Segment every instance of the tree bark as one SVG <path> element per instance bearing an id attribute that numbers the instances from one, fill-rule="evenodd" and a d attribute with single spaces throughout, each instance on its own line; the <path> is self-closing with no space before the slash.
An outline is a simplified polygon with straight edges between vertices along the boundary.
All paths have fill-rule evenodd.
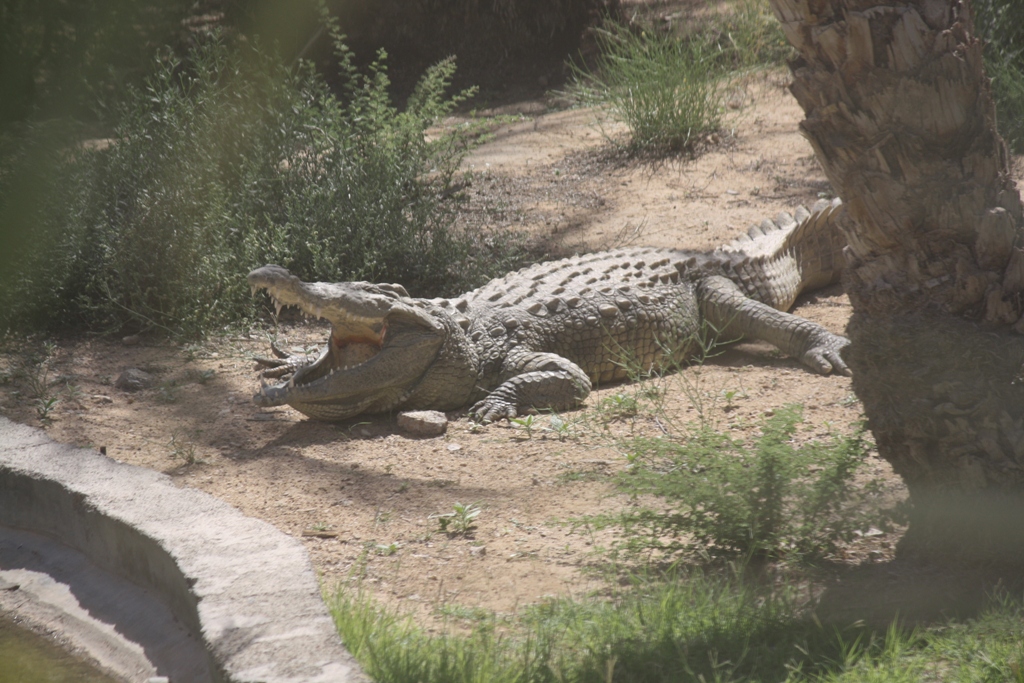
<path id="1" fill-rule="evenodd" d="M 846 287 L 855 310 L 847 330 L 852 342 L 846 357 L 881 455 L 889 461 L 908 486 L 912 504 L 910 528 L 900 550 L 983 559 L 1024 557 L 1024 271 L 1021 201 L 1009 174 L 1007 149 L 997 133 L 995 110 L 966 1 L 958 0 L 770 0 L 786 34 L 801 56 L 792 63 L 792 91 L 807 115 L 800 126 L 849 212 Z"/>

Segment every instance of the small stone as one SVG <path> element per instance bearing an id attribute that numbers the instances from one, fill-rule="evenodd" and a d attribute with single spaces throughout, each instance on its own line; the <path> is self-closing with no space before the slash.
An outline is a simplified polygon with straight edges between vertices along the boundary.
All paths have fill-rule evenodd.
<path id="1" fill-rule="evenodd" d="M 470 546 L 469 551 L 471 556 L 481 557 L 486 555 L 486 546 Z"/>
<path id="2" fill-rule="evenodd" d="M 444 413 L 437 411 L 409 411 L 398 414 L 398 426 L 403 430 L 415 436 L 436 436 L 446 432 L 448 421 Z"/>
<path id="3" fill-rule="evenodd" d="M 115 401 L 111 397 L 104 395 L 93 395 L 92 398 L 96 403 L 103 404 L 111 404 Z"/>
<path id="4" fill-rule="evenodd" d="M 338 537 L 338 532 L 331 531 L 313 530 L 310 529 L 301 531 L 301 537 L 325 539 L 332 539 Z"/>
<path id="5" fill-rule="evenodd" d="M 122 343 L 126 346 L 134 346 L 138 345 L 141 341 L 141 335 L 130 335 L 122 338 Z"/>
<path id="6" fill-rule="evenodd" d="M 456 452 L 462 449 L 461 445 L 456 443 L 452 443 L 447 446 L 447 450 L 450 452 Z"/>
<path id="7" fill-rule="evenodd" d="M 114 386 L 124 391 L 132 392 L 150 388 L 156 384 L 156 378 L 152 375 L 138 368 L 129 368 L 122 372 L 115 381 Z"/>

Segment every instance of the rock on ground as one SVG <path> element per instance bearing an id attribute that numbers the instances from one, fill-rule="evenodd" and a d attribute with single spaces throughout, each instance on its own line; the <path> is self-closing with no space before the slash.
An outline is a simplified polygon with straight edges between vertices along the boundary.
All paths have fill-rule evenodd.
<path id="1" fill-rule="evenodd" d="M 417 436 L 436 436 L 445 433 L 447 429 L 448 421 L 444 413 L 437 411 L 410 411 L 399 413 L 398 418 L 398 426 L 404 431 Z"/>

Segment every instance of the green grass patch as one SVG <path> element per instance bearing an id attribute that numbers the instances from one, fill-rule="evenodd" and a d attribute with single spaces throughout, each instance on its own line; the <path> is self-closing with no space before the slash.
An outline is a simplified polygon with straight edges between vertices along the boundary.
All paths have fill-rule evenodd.
<path id="1" fill-rule="evenodd" d="M 447 629 L 433 634 L 416 625 L 412 618 L 382 607 L 358 587 L 338 590 L 326 598 L 343 641 L 372 679 L 381 683 L 485 683 L 605 683 L 618 680 L 640 683 L 817 682 L 1020 681 L 1024 650 L 1024 615 L 1018 600 L 999 599 L 977 619 L 909 630 L 894 626 L 877 632 L 859 623 L 845 628 L 820 625 L 791 592 L 759 590 L 738 580 L 694 573 L 659 579 L 646 577 L 607 598 L 555 599 L 524 610 L 520 615 L 502 617 L 473 610 L 468 630 Z M 448 609 L 459 622 L 466 622 L 458 608 Z"/>
<path id="2" fill-rule="evenodd" d="M 955 681 L 976 683 L 1024 682 L 1024 613 L 1020 600 L 999 596 L 978 618 L 964 621 L 950 621 L 944 624 L 908 631 L 893 627 L 884 633 L 865 633 L 844 642 L 842 660 L 828 672 L 815 675 L 794 674 L 792 681 L 819 681 L 826 683 L 921 683 L 928 681 Z"/>
<path id="3" fill-rule="evenodd" d="M 471 682 L 662 681 L 734 680 L 739 675 L 781 680 L 789 663 L 805 657 L 794 644 L 806 645 L 809 639 L 831 637 L 810 623 L 793 625 L 791 603 L 784 598 L 760 596 L 738 584 L 695 575 L 686 580 L 645 581 L 610 599 L 552 600 L 508 618 L 475 616 L 471 632 L 426 633 L 409 618 L 376 605 L 369 595 L 357 589 L 338 591 L 327 599 L 343 641 L 373 679 L 383 683 L 442 681 Z"/>

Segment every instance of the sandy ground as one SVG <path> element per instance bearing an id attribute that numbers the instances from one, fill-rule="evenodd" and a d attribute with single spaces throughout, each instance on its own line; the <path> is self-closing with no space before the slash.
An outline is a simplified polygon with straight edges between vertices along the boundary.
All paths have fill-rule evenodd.
<path id="1" fill-rule="evenodd" d="M 563 416 L 573 424 L 571 439 L 518 429 L 506 423 L 477 428 L 460 412 L 453 413 L 446 436 L 418 439 L 400 432 L 392 416 L 375 416 L 338 424 L 314 423 L 288 408 L 259 409 L 250 400 L 258 385 L 250 358 L 268 353 L 267 335 L 254 331 L 193 346 L 178 346 L 144 338 L 130 343 L 93 338 L 57 341 L 43 371 L 26 360 L 43 348 L 42 340 L 10 343 L 1 357 L 0 410 L 12 419 L 44 427 L 57 440 L 104 449 L 111 458 L 168 472 L 182 485 L 202 489 L 303 539 L 326 585 L 356 575 L 382 600 L 434 619 L 479 607 L 507 612 L 550 596 L 592 590 L 601 584 L 587 569 L 601 558 L 593 552 L 614 540 L 609 532 L 589 534 L 569 524 L 576 517 L 620 509 L 630 501 L 613 489 L 608 477 L 627 466 L 614 435 L 655 432 L 704 417 L 724 427 L 749 432 L 764 413 L 793 402 L 805 405 L 805 437 L 846 429 L 862 416 L 848 378 L 816 376 L 765 344 L 743 344 L 683 373 L 661 380 L 663 414 L 611 420 L 606 400 L 618 394 L 634 395 L 638 387 L 628 383 L 596 390 L 581 408 Z M 523 229 L 564 253 L 628 244 L 706 249 L 732 240 L 752 223 L 828 195 L 829 186 L 797 126 L 802 114 L 785 88 L 788 77 L 780 72 L 750 77 L 729 90 L 726 128 L 698 158 L 649 163 L 617 161 L 608 144 L 622 129 L 591 110 L 561 110 L 533 101 L 501 112 L 521 114 L 468 157 L 470 209 L 496 226 Z M 836 287 L 802 300 L 795 311 L 841 334 L 851 311 L 847 299 Z M 840 563 L 883 562 L 890 557 L 899 532 L 859 540 L 834 560 Z M 451 511 L 455 502 L 480 506 L 475 533 L 459 537 L 440 533 L 436 515 Z M 311 349 L 326 340 L 326 328 L 298 323 L 278 329 L 278 342 L 293 350 Z M 132 394 L 113 387 L 113 381 L 125 368 L 140 368 L 156 376 L 158 385 Z M 34 374 L 59 401 L 41 423 L 28 378 Z M 898 497 L 903 489 L 884 463 L 876 458 L 869 470 L 887 481 L 890 495 Z"/>

